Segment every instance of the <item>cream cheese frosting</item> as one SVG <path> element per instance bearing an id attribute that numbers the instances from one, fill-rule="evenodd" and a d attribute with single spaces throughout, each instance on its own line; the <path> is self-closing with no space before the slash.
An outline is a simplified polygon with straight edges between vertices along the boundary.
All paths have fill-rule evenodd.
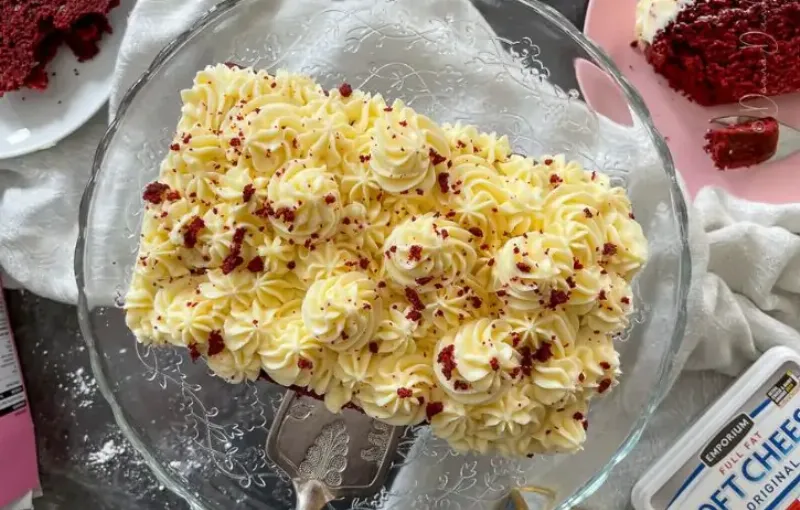
<path id="1" fill-rule="evenodd" d="M 233 383 L 256 380 L 262 373 L 281 385 L 304 387 L 320 396 L 332 413 L 353 404 L 372 417 L 396 426 L 429 422 L 433 432 L 457 450 L 517 456 L 579 450 L 586 438 L 588 401 L 612 389 L 622 371 L 612 338 L 627 327 L 633 306 L 632 279 L 647 259 L 647 244 L 624 190 L 612 187 L 608 178 L 560 155 L 529 157 L 513 154 L 508 138 L 463 124 L 438 124 L 399 101 L 389 104 L 381 97 L 344 86 L 326 91 L 307 76 L 217 65 L 198 72 L 192 87 L 180 93 L 183 103 L 177 132 L 161 165 L 159 180 L 147 185 L 139 251 L 125 303 L 127 325 L 140 342 L 185 347 L 193 359 L 204 358 L 215 374 Z"/>
<path id="2" fill-rule="evenodd" d="M 685 8 L 693 4 L 695 0 L 638 0 L 636 10 L 636 35 L 639 40 L 648 43 L 652 43 L 657 33 L 665 28 L 676 19 L 679 13 Z"/>

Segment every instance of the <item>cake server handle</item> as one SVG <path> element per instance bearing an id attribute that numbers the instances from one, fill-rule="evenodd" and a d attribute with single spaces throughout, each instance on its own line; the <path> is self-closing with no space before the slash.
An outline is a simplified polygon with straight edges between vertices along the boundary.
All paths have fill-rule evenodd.
<path id="1" fill-rule="evenodd" d="M 318 481 L 312 479 L 310 480 L 294 480 L 293 482 L 297 496 L 297 510 L 322 510 L 328 503 L 334 499 L 327 489 L 325 485 Z"/>

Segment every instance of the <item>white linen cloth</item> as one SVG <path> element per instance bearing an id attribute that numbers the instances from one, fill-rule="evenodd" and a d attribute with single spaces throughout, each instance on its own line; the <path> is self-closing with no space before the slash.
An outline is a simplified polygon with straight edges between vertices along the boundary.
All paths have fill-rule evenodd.
<path id="1" fill-rule="evenodd" d="M 691 214 L 693 281 L 689 305 L 690 319 L 675 375 L 683 365 L 692 370 L 712 370 L 734 376 L 771 345 L 784 344 L 800 349 L 800 238 L 800 204 L 773 206 L 740 201 L 717 189 L 705 189 L 697 196 Z M 94 152 L 108 118 L 100 113 L 78 132 L 53 148 L 36 154 L 0 162 L 0 263 L 10 284 L 16 282 L 38 294 L 61 301 L 76 302 L 76 291 L 72 267 L 80 196 L 88 177 Z M 707 372 L 683 375 L 640 445 L 616 471 L 608 484 L 590 499 L 589 508 L 622 508 L 642 467 L 647 466 L 687 422 L 717 394 L 728 379 Z M 112 114 L 126 90 L 147 67 L 159 50 L 214 4 L 216 0 L 140 0 L 131 15 L 120 53 L 110 105 Z M 286 1 L 270 4 L 276 9 L 294 9 L 294 16 L 310 15 L 331 4 L 327 0 Z M 438 10 L 445 1 L 481 22 L 480 14 L 465 0 L 445 0 L 420 3 L 416 12 L 424 21 L 426 9 Z M 325 59 L 339 61 L 341 48 L 324 47 Z M 451 64 L 445 54 L 436 64 L 442 68 Z M 700 379 L 706 391 L 696 387 Z"/>

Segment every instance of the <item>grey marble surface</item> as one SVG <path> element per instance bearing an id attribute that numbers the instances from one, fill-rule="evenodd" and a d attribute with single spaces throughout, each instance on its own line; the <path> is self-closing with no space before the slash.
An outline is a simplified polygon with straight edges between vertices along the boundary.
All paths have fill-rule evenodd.
<path id="1" fill-rule="evenodd" d="M 90 508 L 94 510 L 167 510 L 188 508 L 186 504 L 160 485 L 137 454 L 122 436 L 115 424 L 110 409 L 98 390 L 90 369 L 88 356 L 79 331 L 75 307 L 54 302 L 21 291 L 6 291 L 11 321 L 22 363 L 35 424 L 43 495 L 35 504 L 37 510 L 66 510 Z M 587 0 L 546 0 L 579 27 L 583 25 Z M 524 28 L 518 26 L 514 33 L 501 33 L 507 38 L 518 39 L 524 36 Z"/>

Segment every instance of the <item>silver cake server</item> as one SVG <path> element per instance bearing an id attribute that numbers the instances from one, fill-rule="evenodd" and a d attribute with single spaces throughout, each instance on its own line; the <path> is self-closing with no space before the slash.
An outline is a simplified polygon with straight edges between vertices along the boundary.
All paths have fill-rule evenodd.
<path id="1" fill-rule="evenodd" d="M 330 413 L 321 400 L 291 390 L 286 393 L 268 435 L 266 449 L 267 456 L 291 477 L 296 491 L 298 510 L 320 510 L 330 501 L 344 497 L 367 497 L 379 491 L 383 485 L 403 428 L 388 425 L 377 421 L 354 409 L 344 409 L 341 414 Z"/>

